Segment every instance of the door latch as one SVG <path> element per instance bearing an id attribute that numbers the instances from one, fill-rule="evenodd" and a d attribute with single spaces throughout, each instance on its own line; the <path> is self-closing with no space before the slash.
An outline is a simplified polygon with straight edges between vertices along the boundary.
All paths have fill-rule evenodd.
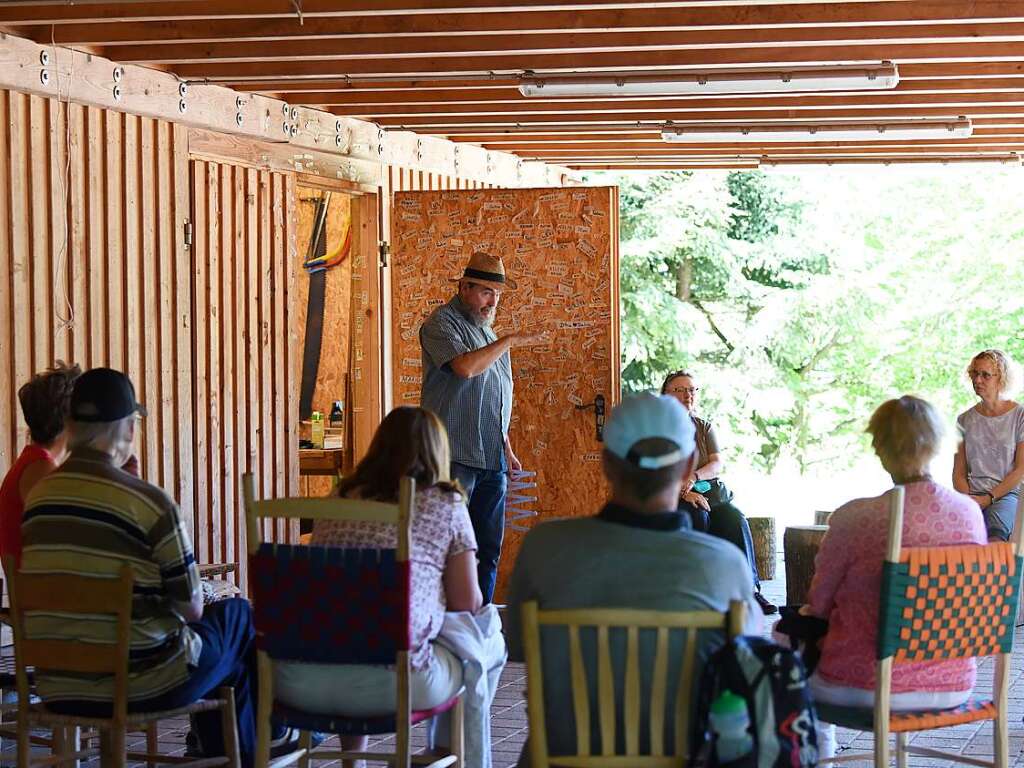
<path id="1" fill-rule="evenodd" d="M 595 417 L 596 438 L 598 442 L 603 442 L 603 432 L 605 423 L 606 405 L 606 400 L 603 394 L 597 394 L 593 403 L 575 406 L 577 410 L 586 410 L 593 409 Z"/>

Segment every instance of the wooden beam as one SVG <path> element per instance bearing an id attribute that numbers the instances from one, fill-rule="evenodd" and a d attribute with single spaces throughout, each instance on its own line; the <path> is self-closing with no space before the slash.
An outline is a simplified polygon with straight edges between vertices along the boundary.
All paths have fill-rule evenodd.
<path id="1" fill-rule="evenodd" d="M 664 150 L 620 148 L 604 150 L 587 150 L 575 153 L 560 151 L 540 151 L 524 155 L 540 160 L 550 160 L 568 164 L 575 162 L 630 158 L 649 159 L 665 159 L 669 158 L 686 159 L 736 157 L 758 157 L 762 156 L 781 157 L 817 156 L 834 154 L 867 156 L 882 155 L 891 156 L 905 154 L 928 156 L 972 155 L 979 154 L 1007 154 L 1024 152 L 1024 141 L 1015 144 L 986 147 L 960 147 L 956 145 L 921 147 L 912 144 L 894 145 L 884 145 L 880 147 L 854 146 L 826 147 L 814 147 L 790 149 L 747 148 L 738 144 L 726 149 L 697 151 L 693 152 L 673 151 L 670 147 Z"/>
<path id="2" fill-rule="evenodd" d="M 581 57 L 579 53 L 539 53 L 486 56 L 432 56 L 420 58 L 389 58 L 341 57 L 320 61 L 205 63 L 178 65 L 173 70 L 182 78 L 215 82 L 226 81 L 239 84 L 246 80 L 298 78 L 343 78 L 347 75 L 401 74 L 419 77 L 432 73 L 447 72 L 467 74 L 497 72 L 556 71 L 598 71 L 602 69 L 641 69 L 655 67 L 704 67 L 736 65 L 814 64 L 836 62 L 854 63 L 887 60 L 921 63 L 932 62 L 1024 60 L 1024 49 L 1019 41 L 985 43 L 969 42 L 940 44 L 902 42 L 898 44 L 882 44 L 866 41 L 862 43 L 830 46 L 787 46 L 756 48 L 743 47 L 711 49 L 636 51 L 597 54 Z"/>
<path id="3" fill-rule="evenodd" d="M 581 103 L 594 97 L 529 98 L 522 96 L 514 86 L 472 89 L 426 88 L 381 89 L 343 92 L 314 91 L 292 94 L 292 102 L 311 106 L 343 106 L 350 111 L 381 106 L 473 105 L 488 106 L 511 104 L 533 104 L 540 105 Z M 901 81 L 896 88 L 882 91 L 830 91 L 823 94 L 837 101 L 848 96 L 912 94 L 1015 93 L 1024 92 L 1024 78 L 1009 77 L 1000 79 L 980 79 L 950 80 L 938 79 Z M 658 96 L 626 94 L 613 96 L 615 102 L 662 101 L 689 99 L 704 99 L 734 102 L 754 102 L 789 97 L 799 92 L 788 93 L 683 94 Z"/>
<path id="4" fill-rule="evenodd" d="M 385 117 L 378 119 L 381 124 L 445 135 L 448 128 L 462 130 L 468 128 L 475 132 L 476 127 L 503 130 L 513 133 L 542 126 L 557 127 L 561 130 L 578 130 L 581 125 L 598 126 L 602 124 L 623 125 L 627 116 L 630 121 L 659 125 L 669 121 L 680 123 L 775 121 L 902 118 L 913 117 L 950 117 L 949 108 L 912 106 L 908 107 L 841 108 L 796 110 L 778 109 L 773 110 L 733 112 L 726 117 L 720 112 L 679 110 L 629 113 L 624 115 L 607 112 L 534 114 L 519 115 L 513 121 L 497 116 L 451 116 L 443 118 L 425 116 L 407 117 Z M 959 113 L 971 117 L 1011 117 L 1017 120 L 1024 115 L 1024 107 L 1012 105 L 976 106 Z"/>
<path id="5" fill-rule="evenodd" d="M 177 32 L 170 23 L 164 30 L 174 39 L 186 39 L 188 22 L 240 21 L 260 27 L 265 35 L 390 34 L 401 32 L 431 34 L 443 31 L 505 33 L 532 30 L 596 30 L 629 27 L 660 29 L 696 28 L 721 25 L 759 27 L 811 24 L 930 22 L 976 20 L 1010 20 L 1024 16 L 1014 0 L 975 0 L 969 4 L 952 0 L 922 0 L 918 2 L 853 2 L 779 3 L 775 0 L 759 0 L 738 5 L 733 2 L 653 2 L 624 4 L 613 0 L 565 0 L 561 2 L 520 2 L 496 3 L 485 0 L 463 0 L 440 3 L 424 0 L 397 2 L 393 0 L 303 0 L 303 24 L 299 26 L 294 9 L 280 0 L 218 0 L 214 2 L 81 2 L 20 3 L 7 0 L 0 9 L 0 25 L 58 25 L 63 28 L 83 27 L 99 21 L 115 22 L 111 34 L 127 33 L 132 26 L 169 22 L 184 28 Z M 57 43 L 89 42 L 61 37 Z"/>
<path id="6" fill-rule="evenodd" d="M 610 151 L 637 153 L 661 153 L 674 152 L 684 154 L 713 153 L 727 151 L 736 152 L 738 147 L 756 154 L 778 151 L 813 149 L 863 148 L 870 149 L 881 147 L 894 148 L 902 147 L 926 149 L 936 147 L 988 151 L 1017 151 L 1024 146 L 1024 130 L 1014 135 L 954 140 L 940 140 L 936 139 L 892 142 L 867 141 L 822 142 L 798 141 L 754 143 L 726 142 L 683 144 L 677 143 L 669 144 L 659 138 L 646 141 L 629 140 L 615 141 L 599 141 L 579 143 L 541 143 L 516 145 L 516 152 L 523 156 L 539 156 L 545 153 L 555 153 L 585 155 Z"/>
<path id="7" fill-rule="evenodd" d="M 513 186 L 544 185 L 565 171 L 524 162 L 514 155 L 459 145 L 433 137 L 422 137 L 400 131 L 387 131 L 372 123 L 347 118 L 254 94 L 246 94 L 219 85 L 183 84 L 174 75 L 132 65 L 122 66 L 102 57 L 88 56 L 63 48 L 44 47 L 32 41 L 9 35 L 0 38 L 0 88 L 40 95 L 170 121 L 185 125 L 289 146 L 301 162 L 303 151 L 319 152 L 376 164 L 392 164 Z M 351 163 L 357 173 L 365 164 Z M 370 180 L 358 177 L 349 181 L 361 182 Z M 49 63 L 42 63 L 44 53 Z"/>
<path id="8" fill-rule="evenodd" d="M 394 58 L 411 59 L 444 56 L 477 56 L 484 57 L 559 53 L 594 54 L 667 50 L 705 51 L 740 47 L 750 49 L 824 45 L 886 45 L 904 43 L 940 45 L 952 43 L 1019 42 L 1024 39 L 1024 22 L 932 25 L 858 26 L 826 27 L 810 26 L 762 29 L 710 29 L 679 31 L 644 31 L 519 33 L 502 35 L 469 35 L 412 37 L 400 36 L 231 42 L 219 38 L 204 42 L 167 45 L 139 44 L 106 47 L 106 55 L 125 63 L 178 65 L 276 61 L 283 62 L 327 60 L 356 57 L 374 59 Z"/>
<path id="9" fill-rule="evenodd" d="M 809 109 L 820 110 L 880 107 L 884 108 L 933 107 L 944 110 L 946 114 L 959 114 L 978 106 L 1024 106 L 1024 88 L 1011 91 L 992 93 L 928 93 L 924 94 L 877 92 L 836 95 L 799 95 L 793 96 L 774 94 L 772 98 L 749 99 L 703 98 L 680 98 L 619 100 L 614 98 L 600 100 L 545 102 L 522 101 L 513 103 L 396 105 L 373 105 L 359 109 L 343 104 L 336 112 L 363 119 L 396 118 L 427 116 L 442 118 L 470 116 L 494 117 L 513 116 L 513 121 L 527 115 L 572 115 L 580 113 L 597 112 L 628 117 L 634 113 L 646 113 L 656 110 L 669 120 L 674 112 L 700 110 L 710 114 L 719 114 L 721 120 L 728 120 L 733 112 L 755 114 L 760 111 L 791 110 L 795 112 Z"/>

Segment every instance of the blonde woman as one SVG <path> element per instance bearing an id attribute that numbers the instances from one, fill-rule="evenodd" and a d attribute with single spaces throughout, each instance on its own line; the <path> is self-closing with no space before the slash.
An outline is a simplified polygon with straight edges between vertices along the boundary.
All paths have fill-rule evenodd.
<path id="1" fill-rule="evenodd" d="M 1001 350 L 989 349 L 977 354 L 971 361 L 967 373 L 980 402 L 960 415 L 957 420 L 962 438 L 955 457 L 953 473 L 953 487 L 962 493 L 969 494 L 982 508 L 989 540 L 1007 541 L 1012 533 L 1017 504 L 1018 487 L 1024 478 L 1024 406 L 1006 397 L 1014 388 L 1014 362 Z"/>
<path id="2" fill-rule="evenodd" d="M 814 700 L 841 706 L 871 707 L 874 701 L 875 665 L 882 565 L 887 545 L 889 505 L 888 492 L 877 497 L 851 500 L 834 512 L 815 561 L 815 573 L 803 613 L 828 620 L 828 629 L 822 644 L 820 661 L 809 682 Z M 896 485 L 903 485 L 906 493 L 902 534 L 904 547 L 984 544 L 987 540 L 982 516 L 972 500 L 933 481 L 928 469 L 940 447 L 944 429 L 935 408 L 920 398 L 906 396 L 882 404 L 871 417 L 867 430 L 878 458 Z M 956 660 L 908 663 L 894 666 L 892 682 L 892 707 L 894 711 L 952 708 L 967 700 L 975 682 L 974 660 Z M 823 758 L 834 753 L 834 727 L 819 730 L 819 749 Z"/>

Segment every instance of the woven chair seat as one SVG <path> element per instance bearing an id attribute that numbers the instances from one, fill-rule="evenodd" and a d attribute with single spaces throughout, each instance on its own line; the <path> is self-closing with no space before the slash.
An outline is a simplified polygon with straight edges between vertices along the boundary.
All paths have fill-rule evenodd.
<path id="1" fill-rule="evenodd" d="M 996 719 L 997 713 L 992 700 L 973 696 L 967 702 L 955 708 L 934 710 L 926 710 L 892 713 L 890 717 L 889 731 L 895 733 L 921 731 L 979 721 Z M 815 707 L 820 720 L 846 728 L 864 731 L 874 731 L 874 712 L 872 708 L 850 707 L 840 706 L 823 703 L 816 703 Z"/>
<path id="2" fill-rule="evenodd" d="M 312 713 L 291 707 L 275 701 L 273 709 L 273 721 L 281 726 L 297 728 L 306 731 L 315 731 L 346 735 L 376 735 L 394 733 L 396 729 L 396 719 L 394 714 L 365 718 Z M 460 690 L 453 698 L 433 708 L 424 710 L 411 710 L 411 726 L 448 711 L 454 707 L 464 690 Z"/>
<path id="3" fill-rule="evenodd" d="M 216 699 L 201 699 L 187 705 L 171 709 L 147 712 L 131 712 L 127 714 L 126 722 L 128 726 L 143 724 L 185 715 L 217 710 L 223 706 L 222 700 Z M 30 705 L 33 717 L 38 722 L 54 725 L 86 725 L 100 728 L 110 726 L 110 717 L 94 717 L 72 714 L 60 713 L 49 710 L 41 701 Z"/>

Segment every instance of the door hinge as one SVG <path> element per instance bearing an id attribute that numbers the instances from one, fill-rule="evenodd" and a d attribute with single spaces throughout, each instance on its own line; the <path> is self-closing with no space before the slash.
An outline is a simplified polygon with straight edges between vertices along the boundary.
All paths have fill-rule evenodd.
<path id="1" fill-rule="evenodd" d="M 184 232 L 184 246 L 186 250 L 190 249 L 193 243 L 193 228 L 192 223 L 189 219 L 185 219 L 183 228 Z"/>
<path id="2" fill-rule="evenodd" d="M 386 241 L 379 241 L 379 249 L 380 267 L 388 267 L 388 257 L 390 253 L 390 244 Z"/>

